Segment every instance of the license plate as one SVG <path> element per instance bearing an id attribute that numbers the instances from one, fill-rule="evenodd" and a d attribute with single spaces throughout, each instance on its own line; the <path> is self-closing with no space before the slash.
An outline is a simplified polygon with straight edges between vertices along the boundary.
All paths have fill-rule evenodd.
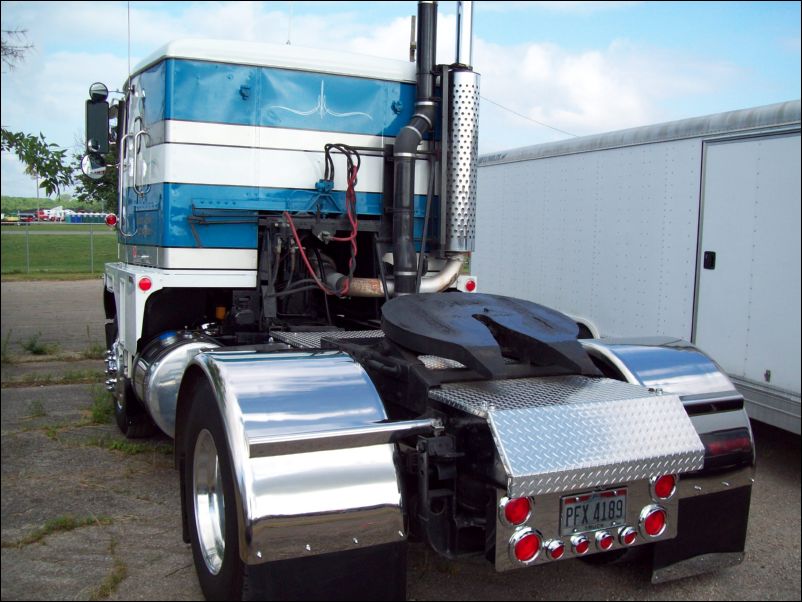
<path id="1" fill-rule="evenodd" d="M 625 521 L 627 507 L 627 488 L 618 488 L 602 491 L 568 496 L 561 498 L 561 516 L 560 533 L 564 536 L 579 532 L 598 530 L 620 525 Z"/>

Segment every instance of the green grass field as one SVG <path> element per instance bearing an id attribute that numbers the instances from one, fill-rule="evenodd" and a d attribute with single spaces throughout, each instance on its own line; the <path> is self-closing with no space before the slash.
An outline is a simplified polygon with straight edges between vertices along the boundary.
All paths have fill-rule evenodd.
<path id="1" fill-rule="evenodd" d="M 90 257 L 90 238 L 87 227 L 86 236 L 57 234 L 59 230 L 54 228 L 51 235 L 33 234 L 27 237 L 23 234 L 6 234 L 7 226 L 3 228 L 1 237 L 2 245 L 0 258 L 3 276 L 28 274 L 26 266 L 26 238 L 29 246 L 29 276 L 34 277 L 42 276 L 46 277 L 58 274 L 98 274 L 103 272 L 105 263 L 117 261 L 117 237 L 108 233 L 98 234 L 106 230 L 105 226 L 95 225 L 97 231 L 92 238 L 94 254 Z M 19 228 L 24 232 L 24 226 Z"/>

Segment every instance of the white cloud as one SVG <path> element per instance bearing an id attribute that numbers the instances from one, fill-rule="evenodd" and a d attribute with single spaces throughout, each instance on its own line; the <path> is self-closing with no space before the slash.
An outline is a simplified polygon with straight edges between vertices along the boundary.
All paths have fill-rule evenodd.
<path id="1" fill-rule="evenodd" d="M 710 61 L 686 59 L 622 41 L 617 41 L 602 49 L 578 52 L 569 52 L 554 44 L 528 44 L 512 47 L 479 41 L 477 52 L 477 68 L 482 74 L 482 95 L 530 118 L 578 135 L 597 133 L 648 124 L 682 117 L 671 112 L 669 100 L 687 95 L 710 93 L 737 75 L 737 70 L 731 65 Z M 483 112 L 482 118 L 493 122 L 495 127 L 521 127 L 530 138 L 524 145 L 564 137 L 511 115 L 487 117 L 502 110 L 489 106 Z M 499 142 L 488 138 L 488 128 L 484 127 L 480 134 L 485 142 L 483 153 L 510 147 L 507 136 Z"/>

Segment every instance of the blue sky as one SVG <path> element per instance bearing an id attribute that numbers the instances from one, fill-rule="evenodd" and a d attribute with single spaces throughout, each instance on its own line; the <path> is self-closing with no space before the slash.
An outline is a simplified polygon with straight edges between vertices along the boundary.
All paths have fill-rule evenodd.
<path id="1" fill-rule="evenodd" d="M 525 119 L 485 101 L 481 107 L 480 153 L 566 138 L 566 134 L 538 125 L 538 121 L 578 136 L 756 106 L 800 98 L 800 2 L 475 2 L 475 67 L 482 75 L 482 96 L 529 118 Z M 102 80 L 112 88 L 121 86 L 127 74 L 127 2 L 3 2 L 1 27 L 27 29 L 27 43 L 35 45 L 23 62 L 2 73 L 2 125 L 14 131 L 41 132 L 51 141 L 70 149 L 79 143 L 83 129 L 83 105 L 89 84 Z M 408 54 L 409 18 L 416 11 L 415 2 L 140 2 L 130 2 L 132 64 L 171 39 L 182 37 L 229 38 L 285 44 L 289 33 L 293 45 L 332 48 L 405 60 Z M 9 153 L 2 153 L 2 194 L 34 197 L 35 185 Z M 440 2 L 438 59 L 446 63 L 453 54 L 455 2 Z"/>

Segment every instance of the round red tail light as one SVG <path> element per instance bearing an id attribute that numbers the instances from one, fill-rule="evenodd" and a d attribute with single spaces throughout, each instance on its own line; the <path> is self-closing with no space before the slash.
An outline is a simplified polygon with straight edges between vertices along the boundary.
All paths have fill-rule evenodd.
<path id="1" fill-rule="evenodd" d="M 117 217 L 115 214 L 111 213 L 106 215 L 105 220 L 106 225 L 110 227 L 115 227 L 117 223 Z"/>
<path id="2" fill-rule="evenodd" d="M 150 278 L 146 277 L 142 277 L 138 283 L 139 288 L 144 292 L 146 292 L 152 288 L 152 282 Z"/>
<path id="3" fill-rule="evenodd" d="M 667 519 L 665 510 L 658 506 L 652 505 L 644 508 L 641 513 L 640 518 L 641 529 L 648 537 L 656 537 L 662 534 L 666 530 Z"/>
<path id="4" fill-rule="evenodd" d="M 546 546 L 547 553 L 550 558 L 554 560 L 560 559 L 564 554 L 565 550 L 565 546 L 563 542 L 558 540 L 553 540 L 547 543 Z"/>
<path id="5" fill-rule="evenodd" d="M 465 284 L 465 290 L 468 292 L 473 292 L 475 291 L 477 287 L 476 282 L 475 280 L 468 280 Z"/>
<path id="6" fill-rule="evenodd" d="M 576 535 L 571 538 L 572 547 L 575 554 L 579 555 L 583 555 L 589 551 L 590 543 L 586 536 L 582 535 Z"/>
<path id="7" fill-rule="evenodd" d="M 609 532 L 604 531 L 597 532 L 595 537 L 597 546 L 600 550 L 605 551 L 609 550 L 613 546 L 614 542 L 614 538 Z"/>
<path id="8" fill-rule="evenodd" d="M 531 513 L 531 504 L 529 498 L 503 498 L 501 502 L 501 507 L 503 511 L 503 517 L 505 521 L 511 525 L 520 525 L 526 522 Z"/>
<path id="9" fill-rule="evenodd" d="M 619 532 L 619 541 L 624 545 L 628 546 L 634 544 L 637 538 L 637 532 L 634 528 L 630 527 L 623 527 Z"/>
<path id="10" fill-rule="evenodd" d="M 674 475 L 662 475 L 654 481 L 653 488 L 654 494 L 656 498 L 663 500 L 670 498 L 675 493 L 676 489 L 677 480 Z"/>
<path id="11" fill-rule="evenodd" d="M 522 563 L 528 563 L 534 561 L 539 554 L 542 542 L 540 537 L 537 533 L 530 529 L 522 529 L 514 534 L 510 541 L 515 559 Z"/>

